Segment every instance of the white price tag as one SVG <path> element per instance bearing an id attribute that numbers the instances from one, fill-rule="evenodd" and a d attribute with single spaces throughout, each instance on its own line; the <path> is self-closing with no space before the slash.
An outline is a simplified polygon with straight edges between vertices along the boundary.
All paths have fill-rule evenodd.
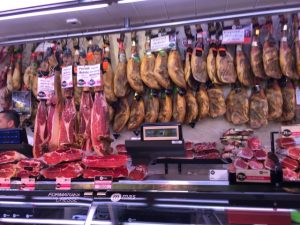
<path id="1" fill-rule="evenodd" d="M 68 67 L 63 67 L 62 70 L 62 75 L 61 84 L 62 88 L 69 88 L 73 87 L 73 81 L 72 70 L 72 66 L 66 66 Z"/>
<path id="2" fill-rule="evenodd" d="M 180 140 L 172 140 L 172 142 L 170 143 L 175 144 L 182 144 L 182 141 Z"/>
<path id="3" fill-rule="evenodd" d="M 0 189 L 10 189 L 11 184 L 10 179 L 11 178 L 0 178 Z"/>
<path id="4" fill-rule="evenodd" d="M 21 178 L 20 190 L 29 191 L 35 190 L 35 180 L 34 178 L 30 178 L 26 177 L 28 178 Z"/>
<path id="5" fill-rule="evenodd" d="M 299 105 L 300 105 L 300 88 L 298 87 L 296 87 L 296 104 Z"/>
<path id="6" fill-rule="evenodd" d="M 216 181 L 227 181 L 228 179 L 228 171 L 226 170 L 218 170 L 210 169 L 209 172 L 209 180 Z"/>
<path id="7" fill-rule="evenodd" d="M 232 29 L 228 30 L 223 30 L 223 35 L 222 44 L 227 44 L 244 43 L 245 33 L 244 29 Z"/>
<path id="8" fill-rule="evenodd" d="M 71 188 L 71 178 L 56 178 L 56 190 L 70 190 Z"/>
<path id="9" fill-rule="evenodd" d="M 77 86 L 80 87 L 89 87 L 89 83 L 90 79 L 89 73 L 90 67 L 88 66 L 77 66 Z"/>
<path id="10" fill-rule="evenodd" d="M 54 83 L 55 77 L 53 74 L 52 76 L 38 77 L 38 99 L 47 99 L 51 98 L 51 97 L 54 93 Z"/>
<path id="11" fill-rule="evenodd" d="M 95 64 L 97 65 L 92 65 L 88 66 L 90 67 L 89 77 L 90 75 L 89 85 L 90 87 L 101 86 L 101 75 L 100 64 Z"/>
<path id="12" fill-rule="evenodd" d="M 104 190 L 111 189 L 112 187 L 112 183 L 113 179 L 112 176 L 97 176 L 96 178 L 95 176 L 94 183 L 94 189 L 99 190 Z"/>
<path id="13" fill-rule="evenodd" d="M 168 45 L 170 44 L 169 35 L 166 35 L 162 36 L 154 38 L 151 39 L 151 51 L 157 51 L 165 49 L 167 49 L 171 46 Z"/>

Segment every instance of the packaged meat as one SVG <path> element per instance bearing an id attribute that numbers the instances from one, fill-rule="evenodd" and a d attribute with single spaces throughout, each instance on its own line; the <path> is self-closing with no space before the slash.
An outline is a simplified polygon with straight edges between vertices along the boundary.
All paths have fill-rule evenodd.
<path id="1" fill-rule="evenodd" d="M 276 165 L 274 161 L 269 157 L 268 156 L 264 162 L 264 167 L 267 169 L 271 170 L 275 170 Z"/>
<path id="2" fill-rule="evenodd" d="M 290 169 L 286 168 L 285 168 L 281 171 L 283 171 L 283 179 L 286 181 L 295 181 L 299 180 L 298 175 L 296 172 Z"/>
<path id="3" fill-rule="evenodd" d="M 224 115 L 226 112 L 226 107 L 223 90 L 219 87 L 214 87 L 209 89 L 208 88 L 209 106 L 209 113 L 212 118 L 215 118 Z"/>
<path id="4" fill-rule="evenodd" d="M 257 159 L 253 159 L 248 162 L 250 169 L 263 169 L 264 168 L 264 164 L 263 163 L 256 160 Z"/>
<path id="5" fill-rule="evenodd" d="M 12 163 L 13 162 L 19 161 L 23 159 L 24 159 L 28 158 L 22 154 L 18 152 L 13 150 L 9 150 L 9 151 L 0 152 L 0 164 Z"/>
<path id="6" fill-rule="evenodd" d="M 298 160 L 300 160 L 300 147 L 289 147 L 286 149 L 279 149 L 278 148 L 277 153 L 281 155 L 288 156 L 293 159 Z"/>
<path id="7" fill-rule="evenodd" d="M 144 180 L 146 177 L 148 173 L 148 169 L 146 165 L 139 165 L 135 167 L 134 168 L 134 169 L 130 171 L 129 175 L 128 176 L 130 179 L 135 180 Z"/>
<path id="8" fill-rule="evenodd" d="M 64 163 L 56 165 L 52 167 L 47 168 L 40 171 L 40 174 L 46 178 L 49 179 L 54 179 L 62 177 L 65 178 L 76 178 L 80 176 L 81 176 L 83 169 L 80 164 L 79 162 L 67 162 L 69 163 Z"/>
<path id="9" fill-rule="evenodd" d="M 237 155 L 237 157 L 243 158 L 244 159 L 248 159 L 248 160 L 253 158 L 254 156 L 254 152 L 249 148 L 244 148 L 240 149 L 240 150 Z"/>
<path id="10" fill-rule="evenodd" d="M 86 167 L 103 168 L 115 168 L 120 167 L 126 165 L 128 158 L 126 155 L 114 155 L 100 156 L 93 155 L 89 156 L 84 156 L 82 160 L 83 165 L 88 166 Z"/>
<path id="11" fill-rule="evenodd" d="M 250 118 L 250 127 L 253 128 L 259 128 L 268 124 L 268 103 L 265 95 L 263 89 L 260 89 L 260 87 L 258 85 L 255 90 L 253 92 L 250 98 L 250 108 L 249 112 Z"/>
<path id="12" fill-rule="evenodd" d="M 247 90 L 243 88 L 239 88 L 231 90 L 227 97 L 226 102 L 226 119 L 230 122 L 231 122 L 235 125 L 240 125 L 248 122 L 249 120 L 249 101 L 248 99 Z"/>
<path id="13" fill-rule="evenodd" d="M 0 165 L 0 178 L 11 178 L 15 176 L 17 167 L 16 168 L 16 164 L 9 163 L 7 164 Z"/>
<path id="14" fill-rule="evenodd" d="M 256 150 L 254 153 L 254 157 L 258 160 L 266 160 L 267 158 L 267 152 L 264 150 Z"/>
<path id="15" fill-rule="evenodd" d="M 248 162 L 241 158 L 236 158 L 233 163 L 234 167 L 237 169 L 248 169 Z"/>
<path id="16" fill-rule="evenodd" d="M 260 139 L 257 137 L 252 137 L 247 140 L 248 147 L 252 150 L 258 150 L 260 149 L 262 145 Z"/>
<path id="17" fill-rule="evenodd" d="M 280 163 L 281 163 L 281 164 L 283 168 L 287 168 L 291 170 L 294 170 L 298 169 L 299 165 L 299 162 L 298 161 L 291 158 L 287 156 L 277 155 Z"/>
<path id="18" fill-rule="evenodd" d="M 43 156 L 43 161 L 48 165 L 54 165 L 58 164 L 62 162 L 69 162 L 74 161 L 81 160 L 81 159 L 83 155 L 83 151 L 79 149 L 69 148 L 71 149 L 58 149 L 52 152 L 45 153 Z"/>

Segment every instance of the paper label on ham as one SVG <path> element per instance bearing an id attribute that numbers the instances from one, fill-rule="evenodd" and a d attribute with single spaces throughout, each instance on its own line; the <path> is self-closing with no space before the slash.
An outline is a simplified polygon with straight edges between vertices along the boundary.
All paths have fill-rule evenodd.
<path id="1" fill-rule="evenodd" d="M 55 76 L 46 76 L 42 77 L 38 77 L 38 93 L 37 98 L 40 99 L 47 99 L 51 98 L 54 93 L 54 80 Z"/>
<path id="2" fill-rule="evenodd" d="M 100 86 L 101 84 L 101 75 L 100 64 L 95 64 L 97 65 L 92 65 L 78 66 L 77 69 L 77 86 L 80 87 L 91 87 Z"/>
<path id="3" fill-rule="evenodd" d="M 299 105 L 300 105 L 300 88 L 298 87 L 296 87 L 296 104 Z"/>
<path id="4" fill-rule="evenodd" d="M 151 51 L 159 51 L 164 49 L 168 49 L 169 47 L 169 35 L 166 35 L 162 36 L 154 38 L 151 39 L 151 43 L 150 45 Z"/>
<path id="5" fill-rule="evenodd" d="M 248 24 L 250 25 L 244 25 L 240 28 L 236 29 L 224 29 L 222 33 L 223 38 L 222 39 L 222 44 L 250 44 L 251 40 L 252 26 L 252 24 Z"/>
<path id="6" fill-rule="evenodd" d="M 62 68 L 62 72 L 61 76 L 62 74 L 61 84 L 62 88 L 69 88 L 73 87 L 73 79 L 72 70 L 72 66 L 66 66 L 68 67 L 64 67 Z"/>

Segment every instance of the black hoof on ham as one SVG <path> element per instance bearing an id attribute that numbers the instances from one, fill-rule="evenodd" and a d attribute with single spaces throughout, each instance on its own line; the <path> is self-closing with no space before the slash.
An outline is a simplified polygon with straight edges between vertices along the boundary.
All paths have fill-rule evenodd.
<path id="1" fill-rule="evenodd" d="M 118 133 L 114 133 L 113 135 L 115 139 L 118 139 L 121 135 Z"/>
<path id="2" fill-rule="evenodd" d="M 140 132 L 140 130 L 134 130 L 133 133 L 137 136 L 139 136 Z"/>

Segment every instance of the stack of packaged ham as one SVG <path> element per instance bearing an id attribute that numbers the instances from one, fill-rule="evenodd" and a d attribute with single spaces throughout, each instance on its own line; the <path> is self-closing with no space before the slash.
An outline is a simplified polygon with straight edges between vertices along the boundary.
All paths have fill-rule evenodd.
<path id="1" fill-rule="evenodd" d="M 241 130 L 232 128 L 226 131 L 221 138 L 221 141 L 224 146 L 224 151 L 221 157 L 227 159 L 229 158 L 233 160 L 233 163 L 229 165 L 228 169 L 230 173 L 235 173 L 236 169 L 265 169 L 274 170 L 275 166 L 274 162 L 268 156 L 268 150 L 262 146 L 261 142 L 258 138 L 253 136 L 253 130 L 248 129 L 246 130 Z"/>
<path id="2" fill-rule="evenodd" d="M 281 137 L 276 140 L 277 145 L 276 148 L 276 153 L 279 160 L 281 164 L 283 171 L 283 179 L 287 181 L 299 181 L 300 179 L 299 162 L 300 164 L 300 142 L 299 138 L 293 137 Z"/>
<path id="3" fill-rule="evenodd" d="M 43 165 L 43 164 L 40 160 L 34 159 L 30 159 L 18 152 L 13 150 L 9 150 L 11 151 L 7 151 L 0 153 L 0 178 L 11 178 L 16 177 L 20 178 L 25 177 L 37 177 L 40 175 L 40 171 Z"/>
<path id="4" fill-rule="evenodd" d="M 221 158 L 221 154 L 220 153 L 217 149 L 217 143 L 215 142 L 208 142 L 194 143 L 190 141 L 185 142 L 186 158 L 191 159 L 219 159 Z"/>

